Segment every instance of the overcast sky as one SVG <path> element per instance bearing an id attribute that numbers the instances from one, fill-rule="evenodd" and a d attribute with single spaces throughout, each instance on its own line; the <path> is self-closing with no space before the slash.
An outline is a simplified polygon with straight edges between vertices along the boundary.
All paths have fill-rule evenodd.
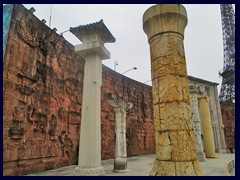
<path id="1" fill-rule="evenodd" d="M 147 37 L 142 28 L 142 17 L 144 12 L 154 4 L 78 4 L 71 5 L 65 4 L 53 4 L 52 7 L 51 24 L 51 28 L 57 28 L 57 33 L 61 33 L 67 30 L 71 27 L 97 22 L 102 19 L 110 31 L 116 39 L 115 43 L 104 44 L 111 54 L 111 59 L 103 61 L 103 64 L 113 69 L 114 69 L 114 61 L 118 61 L 118 66 L 116 66 L 117 72 L 121 73 L 136 66 L 138 70 L 132 70 L 124 74 L 129 77 L 138 81 L 151 85 L 151 82 L 146 82 L 151 79 L 150 66 L 150 58 L 149 45 L 147 41 Z M 223 67 L 223 44 L 221 20 L 220 8 L 220 4 L 184 4 L 188 15 L 188 24 L 185 31 L 185 37 L 184 41 L 187 65 L 188 74 L 195 77 L 214 82 L 220 83 L 218 87 L 220 89 L 222 79 L 219 77 L 218 73 Z M 28 9 L 33 6 L 36 10 L 35 14 L 40 20 L 44 19 L 48 22 L 45 24 L 49 26 L 51 5 L 49 4 L 23 4 Z M 71 32 L 67 32 L 62 35 L 73 45 L 81 44 L 81 41 L 76 38 Z"/>

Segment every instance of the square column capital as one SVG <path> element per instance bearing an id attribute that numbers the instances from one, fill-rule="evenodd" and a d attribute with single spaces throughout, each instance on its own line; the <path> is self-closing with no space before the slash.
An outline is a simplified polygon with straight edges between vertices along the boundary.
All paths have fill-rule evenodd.
<path id="1" fill-rule="evenodd" d="M 85 25 L 81 25 L 73 28 L 73 27 L 70 28 L 70 32 L 71 32 L 80 40 L 84 43 L 84 38 L 90 35 L 98 35 L 103 43 L 108 43 L 108 42 L 112 43 L 116 41 L 115 39 L 109 30 L 103 22 L 103 20 L 99 20 L 101 21 L 94 23 Z"/>
<path id="2" fill-rule="evenodd" d="M 99 55 L 100 56 L 102 60 L 109 59 L 110 59 L 111 55 L 110 53 L 100 41 L 90 42 L 89 40 L 89 43 L 84 43 L 80 45 L 76 45 L 75 48 L 75 52 L 87 60 L 86 57 L 87 55 L 95 53 Z"/>

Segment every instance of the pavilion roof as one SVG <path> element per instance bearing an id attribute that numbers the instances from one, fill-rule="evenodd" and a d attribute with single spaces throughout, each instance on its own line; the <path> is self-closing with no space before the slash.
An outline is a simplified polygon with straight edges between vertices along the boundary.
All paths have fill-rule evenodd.
<path id="1" fill-rule="evenodd" d="M 72 32 L 78 39 L 82 41 L 82 39 L 85 35 L 86 36 L 94 34 L 98 34 L 101 39 L 102 39 L 104 43 L 112 43 L 116 41 L 114 36 L 111 33 L 104 23 L 103 20 L 99 20 L 101 21 L 85 25 L 80 25 L 76 27 L 70 27 L 70 32 Z"/>

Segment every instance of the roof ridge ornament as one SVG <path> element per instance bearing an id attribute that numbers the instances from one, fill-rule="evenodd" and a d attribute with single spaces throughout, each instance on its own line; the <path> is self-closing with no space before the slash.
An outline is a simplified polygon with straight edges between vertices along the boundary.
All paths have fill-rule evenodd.
<path id="1" fill-rule="evenodd" d="M 84 25 L 80 25 L 76 27 L 70 27 L 70 32 L 72 32 L 81 42 L 84 36 L 89 36 L 95 34 L 97 34 L 101 39 L 104 43 L 114 43 L 116 40 L 114 36 L 111 33 L 104 23 L 102 19 L 98 22 L 92 23 Z"/>

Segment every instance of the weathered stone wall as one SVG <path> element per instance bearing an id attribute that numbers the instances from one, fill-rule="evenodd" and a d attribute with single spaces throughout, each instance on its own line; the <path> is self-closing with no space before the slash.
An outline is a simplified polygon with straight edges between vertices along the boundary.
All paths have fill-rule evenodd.
<path id="1" fill-rule="evenodd" d="M 221 102 L 220 106 L 221 106 L 222 117 L 224 126 L 224 131 L 226 143 L 227 150 L 228 149 L 233 152 L 233 149 L 235 149 L 235 104 L 230 102 Z"/>
<path id="2" fill-rule="evenodd" d="M 84 60 L 74 53 L 74 47 L 63 38 L 45 25 L 21 5 L 14 5 L 8 40 L 6 50 L 4 65 L 4 75 L 3 79 L 4 87 L 4 98 L 3 145 L 4 175 L 16 175 L 21 174 L 64 166 L 77 163 L 77 148 L 79 139 L 80 110 L 82 98 L 82 81 Z"/>
<path id="3" fill-rule="evenodd" d="M 4 61 L 4 66 L 3 89 L 4 93 L 3 116 L 3 157 L 3 171 L 4 175 L 14 175 L 25 174 L 33 172 L 65 166 L 77 163 L 77 157 L 79 138 L 83 81 L 83 74 L 84 60 L 74 52 L 74 47 L 63 38 L 44 24 L 21 5 L 14 5 Z M 132 80 L 117 73 L 106 67 L 103 67 L 102 106 L 101 122 L 102 134 L 102 159 L 114 158 L 114 112 L 112 107 L 108 104 L 103 95 L 107 93 L 113 93 L 131 103 L 135 106 L 127 112 L 127 156 L 154 153 L 154 138 L 153 133 L 151 87 L 141 83 Z"/>

